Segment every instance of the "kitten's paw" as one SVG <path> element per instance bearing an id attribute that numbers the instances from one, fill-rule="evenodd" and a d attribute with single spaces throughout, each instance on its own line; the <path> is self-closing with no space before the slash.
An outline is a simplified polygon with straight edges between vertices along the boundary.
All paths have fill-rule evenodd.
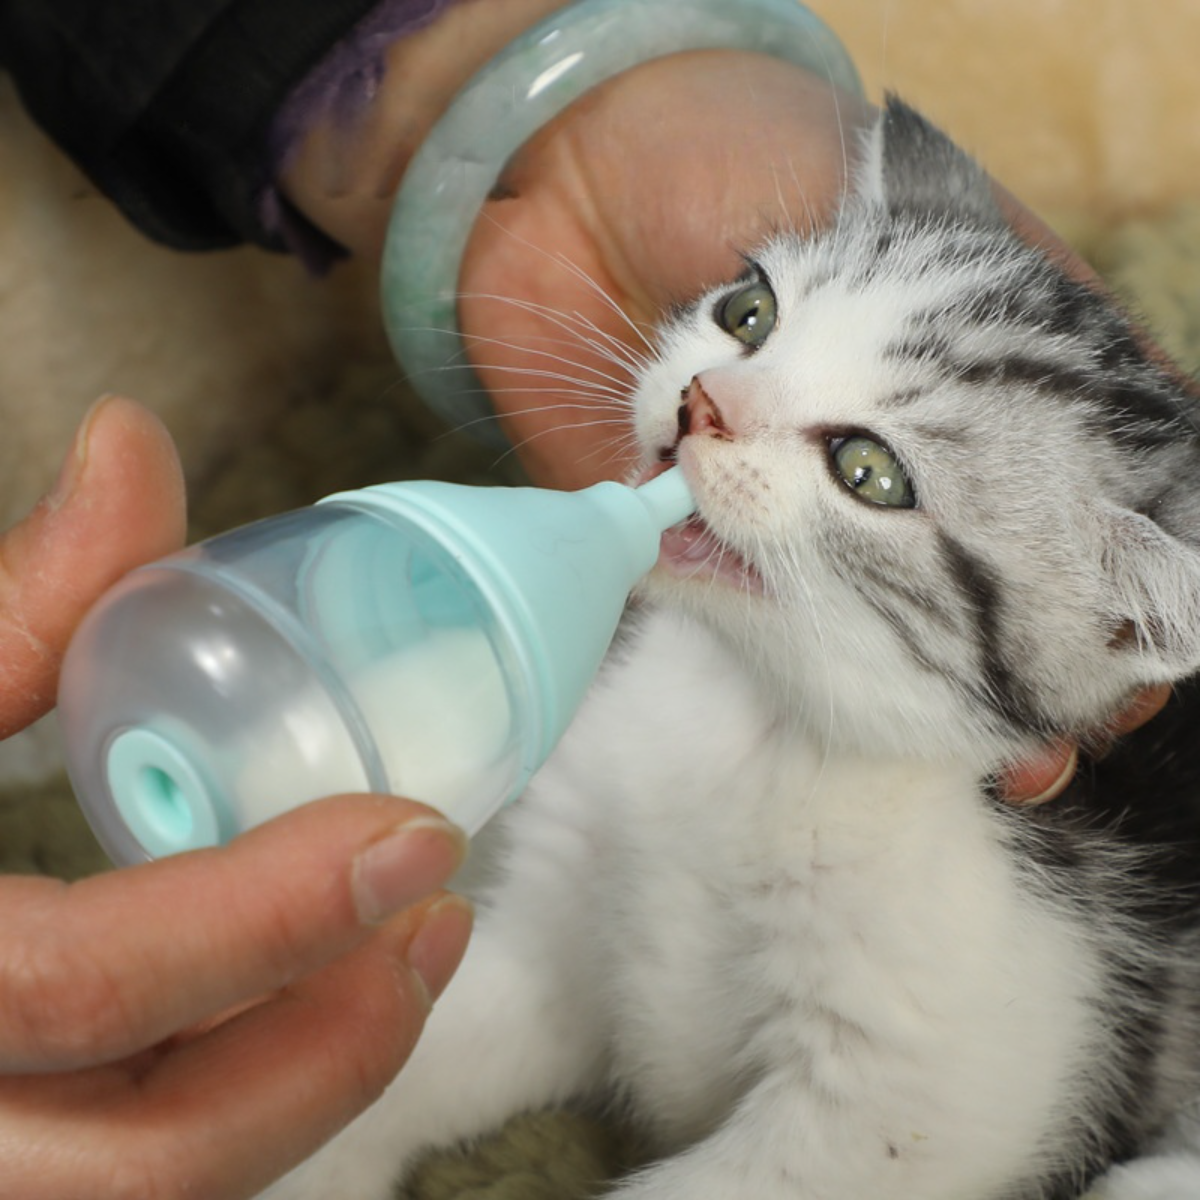
<path id="1" fill-rule="evenodd" d="M 1083 1200 L 1198 1200 L 1200 1196 L 1200 1158 L 1182 1153 L 1157 1155 L 1141 1159 L 1114 1169 L 1100 1181 Z"/>

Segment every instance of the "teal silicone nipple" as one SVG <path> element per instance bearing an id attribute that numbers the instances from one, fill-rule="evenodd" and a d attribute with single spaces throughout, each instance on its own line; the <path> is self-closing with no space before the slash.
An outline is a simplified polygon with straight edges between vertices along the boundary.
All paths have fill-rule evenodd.
<path id="1" fill-rule="evenodd" d="M 656 561 L 661 533 L 695 508 L 681 471 L 673 468 L 638 489 L 607 482 L 571 494 L 532 488 L 478 488 L 434 482 L 392 484 L 336 495 L 316 506 L 233 531 L 129 574 L 89 614 L 70 645 L 60 681 L 59 711 L 72 783 L 103 845 L 117 863 L 128 863 L 221 842 L 300 803 L 340 791 L 377 790 L 407 795 L 438 807 L 472 832 L 520 792 L 563 734 L 604 657 L 631 589 Z"/>

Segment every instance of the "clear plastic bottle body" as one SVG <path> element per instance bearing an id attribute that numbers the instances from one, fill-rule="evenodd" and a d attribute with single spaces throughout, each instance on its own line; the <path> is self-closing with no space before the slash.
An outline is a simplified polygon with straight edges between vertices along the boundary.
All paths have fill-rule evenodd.
<path id="1" fill-rule="evenodd" d="M 510 637 L 453 553 L 412 525 L 351 502 L 335 501 L 242 528 L 129 575 L 86 619 L 67 654 L 58 704 L 72 782 L 103 845 L 117 863 L 128 863 L 222 841 L 307 800 L 343 791 L 379 789 L 430 802 L 472 832 L 521 787 L 536 764 L 528 745 L 528 705 Z"/>

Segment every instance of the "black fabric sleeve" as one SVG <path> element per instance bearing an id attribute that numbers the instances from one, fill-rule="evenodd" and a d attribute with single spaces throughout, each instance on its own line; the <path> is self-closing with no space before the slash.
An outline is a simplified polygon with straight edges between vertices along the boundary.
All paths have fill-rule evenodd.
<path id="1" fill-rule="evenodd" d="M 262 225 L 260 199 L 270 175 L 268 138 L 272 119 L 287 95 L 341 38 L 374 7 L 373 0 L 0 0 L 0 63 L 11 73 L 28 112 L 140 229 L 153 238 L 183 249 L 215 249 L 247 240 L 280 249 L 279 236 Z"/>

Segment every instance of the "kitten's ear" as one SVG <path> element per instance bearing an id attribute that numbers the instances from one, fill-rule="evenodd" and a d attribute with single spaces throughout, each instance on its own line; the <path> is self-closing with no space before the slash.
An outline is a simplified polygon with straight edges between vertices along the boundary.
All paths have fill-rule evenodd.
<path id="1" fill-rule="evenodd" d="M 967 218 L 984 225 L 1004 225 L 1004 221 L 995 200 L 991 182 L 980 166 L 935 126 L 893 94 L 889 93 L 878 120 L 866 137 L 857 191 L 862 199 L 886 209 L 892 215 L 904 213 L 931 214 Z"/>
<path id="2" fill-rule="evenodd" d="M 1157 523 L 1139 513 L 1106 505 L 1100 513 L 1103 574 L 1111 589 L 1107 605 L 1114 633 L 1111 645 L 1118 651 L 1138 654 L 1145 664 L 1162 672 L 1147 682 L 1173 681 L 1200 668 L 1200 551 L 1163 530 Z"/>

